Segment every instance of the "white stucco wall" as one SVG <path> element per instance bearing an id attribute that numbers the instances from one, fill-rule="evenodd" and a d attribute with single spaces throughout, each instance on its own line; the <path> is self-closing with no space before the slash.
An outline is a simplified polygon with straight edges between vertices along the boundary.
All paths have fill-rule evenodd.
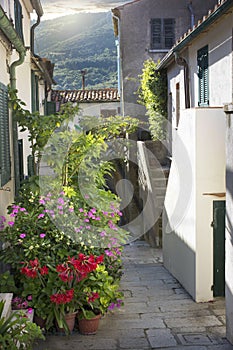
<path id="1" fill-rule="evenodd" d="M 190 83 L 192 99 L 191 102 L 191 107 L 198 106 L 198 87 L 197 64 L 197 51 L 208 44 L 209 56 L 209 105 L 212 107 L 222 107 L 224 103 L 232 101 L 233 88 L 232 87 L 233 67 L 232 60 L 232 43 L 233 13 L 232 13 L 225 17 L 216 24 L 205 31 L 189 44 L 189 55 L 188 60 L 190 71 Z"/>
<path id="2" fill-rule="evenodd" d="M 25 59 L 22 65 L 16 67 L 16 87 L 18 91 L 18 97 L 25 102 L 27 106 L 24 108 L 30 109 L 31 103 L 31 98 L 30 94 L 31 88 L 31 79 L 30 77 L 31 71 L 30 52 L 28 50 Z M 4 37 L 1 36 L 0 47 L 1 66 L 0 71 L 0 82 L 7 86 L 10 82 L 10 78 L 8 66 L 10 66 L 14 61 L 18 60 L 19 56 L 16 50 L 10 50 L 7 42 Z M 11 180 L 4 186 L 4 190 L 0 190 L 0 215 L 6 215 L 8 206 L 14 201 L 14 172 L 13 139 L 12 130 L 10 130 L 11 156 Z M 23 23 L 24 43 L 28 48 L 30 45 L 30 16 L 22 1 L 21 0 L 23 15 Z M 27 173 L 27 155 L 31 152 L 27 138 L 28 134 L 26 132 L 22 133 L 19 133 L 19 139 L 22 138 L 25 157 L 24 164 L 25 176 Z M 10 15 L 14 20 L 14 12 L 13 1 L 10 2 L 10 7 L 8 1 L 1 1 L 0 4 L 3 5 L 8 15 Z M 12 117 L 10 112 L 10 125 L 12 124 L 11 119 Z"/>
<path id="3" fill-rule="evenodd" d="M 173 150 L 172 163 L 165 202 L 164 220 L 165 224 L 163 235 L 164 264 L 181 283 L 197 302 L 210 300 L 214 297 L 211 288 L 213 284 L 213 231 L 211 224 L 213 217 L 213 200 L 219 200 L 218 196 L 204 195 L 204 193 L 220 193 L 225 192 L 225 117 L 222 109 L 207 109 L 199 108 L 186 110 L 182 112 L 178 129 L 173 132 Z M 171 229 L 169 234 L 169 225 Z"/>

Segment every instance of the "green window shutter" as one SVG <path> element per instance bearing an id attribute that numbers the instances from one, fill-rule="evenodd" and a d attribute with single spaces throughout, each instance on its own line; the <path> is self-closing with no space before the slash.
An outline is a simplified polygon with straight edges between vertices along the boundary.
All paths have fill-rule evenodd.
<path id="1" fill-rule="evenodd" d="M 162 47 L 162 20 L 159 18 L 153 18 L 155 19 L 151 19 L 151 49 L 158 49 Z"/>
<path id="2" fill-rule="evenodd" d="M 199 98 L 198 105 L 201 106 L 208 106 L 209 104 L 209 73 L 208 50 L 208 46 L 206 46 L 197 51 L 197 57 L 198 70 L 199 88 Z"/>
<path id="3" fill-rule="evenodd" d="M 56 112 L 56 102 L 48 101 L 46 101 L 45 106 L 45 115 L 49 115 L 57 113 Z"/>
<path id="4" fill-rule="evenodd" d="M 15 29 L 22 41 L 24 42 L 23 32 L 23 28 L 22 17 L 23 19 L 22 11 L 22 7 L 19 1 L 20 0 L 14 0 L 14 6 L 15 24 Z"/>
<path id="5" fill-rule="evenodd" d="M 11 176 L 11 171 L 10 150 L 10 144 L 9 125 L 9 121 L 8 98 L 8 91 L 6 86 L 1 83 L 0 84 L 0 184 L 1 188 L 3 186 L 10 180 Z"/>
<path id="6" fill-rule="evenodd" d="M 175 41 L 175 35 L 174 31 L 175 25 L 175 21 L 174 19 L 166 18 L 168 19 L 164 19 L 164 48 L 166 49 L 170 49 L 173 45 Z"/>
<path id="7" fill-rule="evenodd" d="M 151 49 L 169 49 L 173 46 L 175 39 L 175 20 L 172 18 L 163 18 L 165 19 L 158 18 L 154 18 L 152 19 L 151 20 Z"/>
<path id="8" fill-rule="evenodd" d="M 39 111 L 39 79 L 37 75 L 36 76 L 34 71 L 31 71 L 31 98 L 32 112 Z"/>

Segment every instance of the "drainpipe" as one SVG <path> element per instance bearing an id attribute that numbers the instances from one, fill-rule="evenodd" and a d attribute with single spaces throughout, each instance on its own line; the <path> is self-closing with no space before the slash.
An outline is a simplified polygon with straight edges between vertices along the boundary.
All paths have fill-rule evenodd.
<path id="1" fill-rule="evenodd" d="M 41 18 L 43 14 L 43 10 L 39 0 L 31 0 L 32 5 L 35 10 L 36 10 L 37 16 L 37 21 L 33 24 L 31 28 L 30 45 L 32 54 L 36 57 L 38 57 L 39 56 L 35 55 L 34 48 L 34 35 L 35 29 L 40 23 L 40 18 Z"/>
<path id="2" fill-rule="evenodd" d="M 117 16 L 112 12 L 112 15 L 115 20 L 117 20 L 117 26 L 118 26 L 116 38 L 115 42 L 117 49 L 117 62 L 118 80 L 118 92 L 120 96 L 121 110 L 122 115 L 124 116 L 124 103 L 123 88 L 121 72 L 121 63 L 120 44 L 120 18 Z"/>
<path id="3" fill-rule="evenodd" d="M 188 65 L 186 61 L 182 56 L 181 58 L 177 52 L 174 53 L 175 57 L 175 60 L 177 64 L 184 67 L 184 77 L 185 95 L 185 109 L 190 108 L 190 99 L 189 82 L 189 69 Z"/>
<path id="4" fill-rule="evenodd" d="M 5 35 L 15 48 L 19 55 L 19 59 L 13 62 L 9 68 L 10 76 L 10 84 L 12 89 L 16 89 L 16 67 L 22 64 L 24 60 L 26 53 L 26 49 L 24 46 L 22 41 L 16 32 L 12 24 L 4 12 L 0 5 L 0 28 Z M 18 144 L 18 132 L 17 123 L 15 120 L 15 116 L 12 110 L 12 121 L 13 139 L 14 161 L 15 188 L 15 194 L 17 194 L 20 185 L 19 172 L 19 167 Z"/>
<path id="5" fill-rule="evenodd" d="M 192 29 L 195 23 L 195 17 L 192 5 L 192 1 L 191 1 L 188 6 L 189 12 L 190 10 L 191 18 L 191 27 Z"/>

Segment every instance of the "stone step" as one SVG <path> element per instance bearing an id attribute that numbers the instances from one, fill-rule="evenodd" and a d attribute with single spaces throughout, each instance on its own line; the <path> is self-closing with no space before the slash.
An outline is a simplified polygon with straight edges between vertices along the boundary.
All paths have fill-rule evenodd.
<path id="1" fill-rule="evenodd" d="M 13 295 L 13 293 L 0 293 L 0 300 L 6 301 L 5 302 L 5 303 L 3 311 L 2 317 L 7 318 L 9 317 L 12 311 L 11 304 L 12 299 Z"/>

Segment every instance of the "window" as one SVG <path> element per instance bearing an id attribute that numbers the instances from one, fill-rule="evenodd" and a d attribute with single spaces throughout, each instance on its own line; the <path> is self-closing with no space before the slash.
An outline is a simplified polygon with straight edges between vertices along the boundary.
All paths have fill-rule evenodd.
<path id="1" fill-rule="evenodd" d="M 22 41 L 24 42 L 23 34 L 23 30 L 22 17 L 23 19 L 22 11 L 22 7 L 19 1 L 20 0 L 14 0 L 14 6 L 15 24 L 15 29 Z"/>
<path id="2" fill-rule="evenodd" d="M 198 105 L 201 106 L 205 106 L 209 105 L 209 87 L 208 74 L 209 76 L 208 69 L 209 64 L 208 61 L 208 46 L 206 46 L 197 51 L 197 57 L 198 72 L 199 92 L 199 98 Z"/>
<path id="3" fill-rule="evenodd" d="M 164 49 L 168 50 L 173 46 L 175 37 L 175 20 L 170 18 L 160 19 L 162 18 L 155 18 L 151 20 L 151 49 L 159 50 L 160 49 Z"/>
<path id="4" fill-rule="evenodd" d="M 8 91 L 6 86 L 1 83 L 0 84 L 0 184 L 1 188 L 3 186 L 10 180 L 11 176 L 10 150 L 9 122 L 8 101 Z"/>

